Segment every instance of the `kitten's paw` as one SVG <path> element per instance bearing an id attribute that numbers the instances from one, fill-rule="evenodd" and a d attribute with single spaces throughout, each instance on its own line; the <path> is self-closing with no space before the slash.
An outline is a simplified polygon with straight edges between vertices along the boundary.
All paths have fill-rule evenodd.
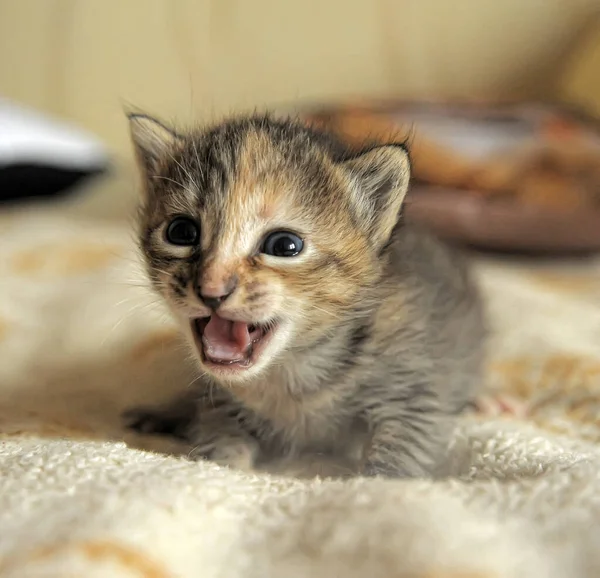
<path id="1" fill-rule="evenodd" d="M 477 396 L 472 405 L 475 413 L 485 417 L 498 417 L 502 415 L 518 418 L 523 418 L 527 416 L 529 409 L 526 402 L 508 394 L 494 392 L 492 393 L 485 393 Z"/>
<path id="2" fill-rule="evenodd" d="M 141 435 L 156 435 L 169 436 L 183 440 L 187 439 L 188 420 L 184 419 L 180 416 L 173 413 L 145 408 L 134 408 L 123 413 L 122 418 L 126 428 L 132 430 Z"/>
<path id="3" fill-rule="evenodd" d="M 397 478 L 403 478 L 414 477 L 401 470 L 388 465 L 373 463 L 367 463 L 362 472 L 362 476 L 367 477 Z"/>
<path id="4" fill-rule="evenodd" d="M 402 479 L 419 478 L 429 478 L 434 475 L 435 467 L 433 460 L 429 459 L 422 463 L 418 463 L 413 460 L 402 460 L 400 451 L 398 455 L 383 459 L 379 456 L 370 456 L 367 460 L 362 469 L 362 475 L 366 477 L 378 477 Z"/>
<path id="5" fill-rule="evenodd" d="M 388 470 L 378 467 L 369 465 L 364 468 L 361 474 L 362 476 L 367 477 L 390 477 Z"/>
<path id="6" fill-rule="evenodd" d="M 253 470 L 258 451 L 258 444 L 253 440 L 249 438 L 239 437 L 224 437 L 211 443 L 196 445 L 189 454 L 189 458 L 198 460 L 205 459 L 216 463 L 222 466 L 226 466 L 242 470 L 249 471 Z"/>

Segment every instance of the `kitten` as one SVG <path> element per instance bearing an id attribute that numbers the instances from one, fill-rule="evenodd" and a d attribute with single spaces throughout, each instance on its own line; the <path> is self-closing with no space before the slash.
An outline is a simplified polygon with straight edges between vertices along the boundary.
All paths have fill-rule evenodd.
<path id="1" fill-rule="evenodd" d="M 443 459 L 456 416 L 473 398 L 481 376 L 484 331 L 478 296 L 459 257 L 430 237 L 399 218 L 409 183 L 409 156 L 404 143 L 378 144 L 350 151 L 329 135 L 300 123 L 263 116 L 240 117 L 207 129 L 177 133 L 149 116 L 133 114 L 129 123 L 144 181 L 144 199 L 140 214 L 140 242 L 151 282 L 170 307 L 195 352 L 204 381 L 192 399 L 177 400 L 170 408 L 134 411 L 131 425 L 141 431 L 179 435 L 194 447 L 193 456 L 232 465 L 259 466 L 274 459 L 312 454 L 348 457 L 360 474 L 402 477 L 435 475 Z"/>

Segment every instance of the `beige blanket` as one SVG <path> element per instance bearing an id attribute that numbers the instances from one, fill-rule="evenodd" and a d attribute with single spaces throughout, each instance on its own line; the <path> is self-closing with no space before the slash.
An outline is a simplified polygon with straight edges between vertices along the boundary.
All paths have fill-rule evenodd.
<path id="1" fill-rule="evenodd" d="M 483 578 L 500 577 L 600 577 L 600 260 L 541 264 L 478 260 L 474 266 L 486 294 L 495 331 L 490 379 L 497 388 L 528 401 L 530 413 L 520 418 L 463 418 L 448 451 L 453 475 L 445 481 L 301 480 L 265 474 L 252 475 L 130 448 L 121 442 L 119 412 L 130 405 L 163 401 L 195 378 L 177 334 L 153 297 L 143 288 L 127 221 L 122 218 L 131 198 L 115 187 L 55 209 L 40 208 L 0 213 L 0 447 L 0 577 L 255 577 Z"/>

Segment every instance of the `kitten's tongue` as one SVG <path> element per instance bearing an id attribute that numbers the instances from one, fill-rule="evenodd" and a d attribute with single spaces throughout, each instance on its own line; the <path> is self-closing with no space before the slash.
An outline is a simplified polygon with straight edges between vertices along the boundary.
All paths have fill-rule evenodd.
<path id="1" fill-rule="evenodd" d="M 231 362 L 245 359 L 247 356 L 247 351 L 251 343 L 251 339 L 247 323 L 230 321 L 213 314 L 210 318 L 204 330 L 202 338 L 205 354 L 210 358 L 218 361 Z"/>

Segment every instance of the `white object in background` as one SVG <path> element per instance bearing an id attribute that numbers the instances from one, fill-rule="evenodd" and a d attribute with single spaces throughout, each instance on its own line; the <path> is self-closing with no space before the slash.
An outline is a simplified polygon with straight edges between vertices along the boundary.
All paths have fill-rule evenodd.
<path id="1" fill-rule="evenodd" d="M 87 171 L 105 168 L 108 163 L 108 150 L 98 139 L 84 131 L 65 122 L 59 121 L 0 97 L 0 169 L 12 165 L 45 165 L 69 170 Z"/>

